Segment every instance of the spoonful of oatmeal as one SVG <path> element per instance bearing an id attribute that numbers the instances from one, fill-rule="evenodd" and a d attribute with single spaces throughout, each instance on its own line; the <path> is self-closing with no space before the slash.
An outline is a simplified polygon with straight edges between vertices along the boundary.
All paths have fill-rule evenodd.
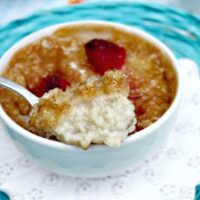
<path id="1" fill-rule="evenodd" d="M 106 72 L 100 77 L 93 76 L 85 82 L 78 84 L 72 84 L 66 91 L 56 88 L 46 93 L 40 98 L 38 103 L 33 106 L 29 116 L 29 124 L 32 129 L 32 131 L 43 137 L 48 138 L 53 136 L 63 143 L 75 145 L 80 147 L 83 149 L 87 149 L 92 144 L 106 144 L 107 146 L 114 147 L 120 146 L 123 141 L 127 138 L 128 134 L 134 131 L 137 120 L 134 112 L 135 108 L 131 101 L 128 99 L 129 89 L 129 83 L 125 74 L 118 70 L 111 70 Z"/>
<path id="2" fill-rule="evenodd" d="M 39 101 L 39 98 L 37 97 L 26 89 L 20 85 L 12 81 L 0 76 L 0 87 L 2 87 L 10 90 L 18 94 L 26 99 L 30 104 L 32 107 L 35 103 L 36 105 Z"/>

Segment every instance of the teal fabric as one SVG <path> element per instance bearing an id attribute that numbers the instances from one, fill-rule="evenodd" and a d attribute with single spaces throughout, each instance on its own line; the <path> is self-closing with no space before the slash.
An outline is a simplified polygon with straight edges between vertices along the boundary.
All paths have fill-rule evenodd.
<path id="1" fill-rule="evenodd" d="M 123 23 L 140 28 L 154 35 L 169 46 L 174 52 L 178 58 L 183 57 L 187 57 L 193 59 L 200 65 L 200 18 L 183 11 L 174 9 L 156 4 L 134 3 L 89 3 L 72 6 L 67 6 L 52 10 L 38 12 L 24 19 L 18 20 L 6 25 L 0 27 L 0 40 L 1 44 L 0 49 L 0 56 L 14 43 L 23 37 L 32 32 L 41 28 L 58 23 L 71 21 L 95 19 L 98 20 L 104 20 Z"/>
<path id="2" fill-rule="evenodd" d="M 200 200 L 200 185 L 197 185 L 196 187 L 195 196 L 195 200 Z"/>
<path id="3" fill-rule="evenodd" d="M 7 193 L 6 193 L 2 191 L 0 191 L 0 200 L 10 200 L 10 199 Z"/>

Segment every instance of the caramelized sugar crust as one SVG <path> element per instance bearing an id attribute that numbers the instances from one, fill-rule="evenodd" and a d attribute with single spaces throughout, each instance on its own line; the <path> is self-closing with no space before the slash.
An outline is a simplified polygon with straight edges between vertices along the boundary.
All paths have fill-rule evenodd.
<path id="1" fill-rule="evenodd" d="M 29 89 L 33 88 L 37 85 L 41 78 L 46 76 L 50 73 L 61 73 L 72 84 L 81 83 L 85 82 L 88 78 L 98 75 L 93 72 L 92 67 L 88 63 L 84 48 L 84 44 L 95 38 L 108 40 L 117 44 L 125 48 L 127 56 L 126 62 L 123 68 L 123 72 L 127 75 L 130 82 L 130 88 L 129 99 L 134 103 L 137 120 L 137 131 L 149 126 L 163 115 L 172 102 L 176 92 L 177 84 L 176 75 L 172 67 L 172 64 L 167 56 L 155 46 L 149 42 L 144 40 L 138 36 L 129 33 L 109 26 L 100 25 L 78 25 L 71 27 L 65 27 L 58 30 L 50 36 L 41 38 L 41 39 L 32 43 L 21 49 L 14 55 L 5 71 L 3 73 L 4 76 L 16 82 Z M 30 111 L 30 107 L 27 102 L 20 97 L 6 90 L 0 89 L 0 100 L 7 113 L 19 124 L 29 130 L 32 129 L 27 123 L 27 116 Z M 111 84 L 108 79 L 107 85 Z M 90 88 L 91 92 L 96 92 Z M 46 104 L 51 104 L 51 102 L 46 102 Z M 80 90 L 81 95 L 84 91 Z"/>

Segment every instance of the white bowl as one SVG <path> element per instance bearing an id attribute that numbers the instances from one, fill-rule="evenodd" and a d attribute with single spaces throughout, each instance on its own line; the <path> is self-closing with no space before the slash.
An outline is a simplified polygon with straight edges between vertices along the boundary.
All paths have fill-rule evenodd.
<path id="1" fill-rule="evenodd" d="M 174 100 L 170 107 L 162 117 L 152 125 L 137 133 L 130 135 L 120 147 L 116 148 L 112 148 L 102 145 L 94 145 L 85 151 L 77 147 L 46 139 L 33 134 L 16 124 L 4 111 L 0 106 L 0 116 L 5 123 L 9 134 L 13 141 L 22 151 L 28 155 L 39 164 L 52 171 L 69 176 L 80 177 L 97 177 L 115 174 L 121 172 L 126 169 L 136 166 L 151 153 L 155 152 L 157 148 L 166 142 L 171 129 L 174 125 L 181 96 L 182 90 L 180 82 L 180 74 L 177 65 L 177 60 L 170 50 L 162 43 L 150 35 L 138 29 L 120 24 L 100 21 L 83 21 L 81 22 L 77 22 L 60 24 L 40 30 L 28 36 L 21 40 L 8 50 L 0 60 L 0 73 L 4 70 L 15 53 L 17 51 L 24 46 L 42 37 L 49 35 L 59 28 L 66 26 L 71 26 L 77 24 L 105 24 L 129 31 L 149 41 L 161 49 L 172 61 L 174 69 L 177 74 L 178 86 L 176 95 Z"/>

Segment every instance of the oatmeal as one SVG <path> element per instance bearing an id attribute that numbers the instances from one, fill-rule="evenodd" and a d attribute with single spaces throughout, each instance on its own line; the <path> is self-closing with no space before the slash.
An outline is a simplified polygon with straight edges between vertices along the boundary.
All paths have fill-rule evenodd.
<path id="1" fill-rule="evenodd" d="M 54 136 L 63 142 L 80 146 L 85 149 L 91 144 L 105 144 L 112 147 L 118 146 L 123 142 L 130 132 L 134 132 L 136 122 L 133 104 L 128 100 L 129 88 L 126 76 L 120 71 L 109 71 L 101 78 L 92 78 L 83 84 L 75 84 L 65 91 L 65 92 L 59 89 L 52 90 L 41 98 L 39 103 L 34 106 L 30 114 L 30 124 L 33 129 L 33 131 L 38 133 L 42 136 L 47 137 Z"/>
<path id="2" fill-rule="evenodd" d="M 132 108 L 127 102 L 127 98 L 120 93 L 117 94 L 97 96 L 83 108 L 92 109 L 91 102 L 97 102 L 102 109 L 104 103 L 108 105 L 108 109 L 112 110 L 112 101 L 116 102 L 116 107 L 118 107 L 118 98 L 124 106 L 129 106 L 132 114 L 132 119 L 137 118 L 136 129 L 129 130 L 129 133 L 136 132 L 149 126 L 160 118 L 170 106 L 176 93 L 176 74 L 173 69 L 172 64 L 168 57 L 157 47 L 144 39 L 125 31 L 106 25 L 76 25 L 58 29 L 52 35 L 44 37 L 22 48 L 14 55 L 5 71 L 2 75 L 22 85 L 38 96 L 42 97 L 38 107 L 31 112 L 31 108 L 29 104 L 22 98 L 11 92 L 4 89 L 0 89 L 1 104 L 10 117 L 23 127 L 35 133 L 44 137 L 51 134 L 55 135 L 66 143 L 80 143 L 79 136 L 72 141 L 68 140 L 67 134 L 62 134 L 62 126 L 56 126 L 61 123 L 65 132 L 71 119 L 72 125 L 78 110 L 82 108 L 82 101 L 72 112 L 70 103 L 63 106 L 62 102 L 54 105 L 55 95 L 68 95 L 78 84 L 82 87 L 88 84 L 88 80 L 95 79 L 99 80 L 106 75 L 108 70 L 119 70 L 126 74 L 129 85 L 128 102 L 132 102 Z M 104 137 L 96 139 L 92 136 L 86 143 L 81 145 L 85 147 L 92 142 L 106 143 L 110 145 L 118 145 L 125 137 L 128 132 L 124 132 L 122 138 L 114 142 L 109 142 Z M 47 111 L 49 119 L 52 123 L 51 126 L 46 127 L 48 123 L 41 121 L 47 117 L 46 113 L 43 109 L 49 107 L 50 104 L 52 108 Z M 33 118 L 38 112 L 39 105 L 44 105 L 39 116 L 43 116 L 40 122 L 36 122 L 39 118 Z M 56 117 L 60 112 L 64 110 L 65 117 Z M 120 115 L 121 110 L 116 110 L 116 114 Z M 29 113 L 31 113 L 31 118 L 29 122 Z M 102 45 L 107 48 L 102 50 Z M 135 114 L 131 111 L 135 108 Z M 94 112 L 104 111 L 101 109 Z M 50 90 L 49 94 L 44 94 Z M 50 97 L 48 101 L 46 95 Z M 75 131 L 75 126 L 71 130 Z M 85 131 L 89 131 L 84 126 Z M 61 88 L 59 90 L 53 88 Z M 42 126 L 40 128 L 37 124 Z"/>

